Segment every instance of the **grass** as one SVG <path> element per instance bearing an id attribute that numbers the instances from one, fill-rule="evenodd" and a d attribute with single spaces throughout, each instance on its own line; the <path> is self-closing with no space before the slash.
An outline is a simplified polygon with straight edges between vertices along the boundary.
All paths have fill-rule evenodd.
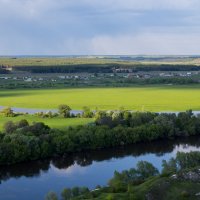
<path id="1" fill-rule="evenodd" d="M 36 122 L 43 122 L 47 125 L 48 125 L 52 128 L 64 129 L 65 128 L 69 126 L 73 126 L 82 125 L 95 121 L 93 119 L 85 118 L 66 118 L 68 119 L 62 118 L 43 118 L 35 116 L 29 115 L 23 115 L 15 117 L 5 117 L 0 115 L 0 130 L 4 129 L 3 128 L 3 125 L 8 121 L 18 122 L 19 121 L 22 119 L 26 119 L 29 123 Z"/>
<path id="2" fill-rule="evenodd" d="M 111 59 L 107 59 L 91 58 L 86 58 L 88 57 L 82 58 L 75 58 L 57 57 L 33 57 L 29 58 L 25 57 L 18 57 L 14 59 L 10 57 L 0 57 L 0 65 L 17 66 L 28 66 L 26 67 L 33 66 L 64 66 L 78 64 L 98 64 L 102 65 L 109 64 L 117 64 L 118 62 Z M 123 64 L 129 64 L 129 62 L 123 62 Z"/>
<path id="3" fill-rule="evenodd" d="M 92 109 L 102 109 L 106 110 L 113 109 L 118 109 L 123 106 L 126 109 L 142 111 L 144 110 L 151 111 L 184 111 L 188 109 L 200 110 L 200 85 L 193 85 L 191 86 L 138 86 L 130 88 L 93 88 L 71 89 L 52 89 L 12 90 L 0 90 L 0 105 L 3 106 L 19 107 L 28 108 L 57 108 L 59 104 L 67 104 L 73 109 L 81 109 L 85 106 L 88 106 Z"/>
<path id="4" fill-rule="evenodd" d="M 147 199 L 162 200 L 185 200 L 183 199 L 198 200 L 199 196 L 194 195 L 198 193 L 199 193 L 200 184 L 199 182 L 195 182 L 178 180 L 173 180 L 169 178 L 168 178 L 153 177 L 141 184 L 135 186 L 133 185 L 128 188 L 130 188 L 129 192 L 115 193 L 104 193 L 104 190 L 95 192 L 96 194 L 96 198 L 90 197 L 87 198 L 89 199 L 93 199 L 100 200 L 109 199 L 118 200 L 116 199 L 125 200 L 143 200 Z M 83 199 L 81 196 L 77 198 L 74 198 L 74 200 L 79 200 Z M 147 194 L 149 197 L 148 199 L 146 196 Z"/>
<path id="5" fill-rule="evenodd" d="M 200 199 L 194 194 L 199 193 L 199 191 L 200 183 L 188 181 L 177 180 L 173 180 L 169 178 L 165 178 L 153 177 L 144 183 L 138 186 L 133 186 L 132 191 L 135 195 L 136 199 L 146 199 L 144 195 L 150 193 L 153 198 L 151 199 L 170 200 L 176 200 L 191 199 L 189 200 L 196 199 Z M 185 192 L 188 195 L 184 195 Z"/>

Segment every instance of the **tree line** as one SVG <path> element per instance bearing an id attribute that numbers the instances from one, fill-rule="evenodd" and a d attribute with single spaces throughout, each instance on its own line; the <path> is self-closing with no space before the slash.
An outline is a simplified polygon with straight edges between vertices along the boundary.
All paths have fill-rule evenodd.
<path id="1" fill-rule="evenodd" d="M 42 118 L 53 118 L 57 117 L 64 118 L 76 118 L 74 117 L 81 118 L 93 118 L 95 116 L 95 112 L 90 109 L 89 107 L 85 106 L 81 109 L 83 110 L 81 111 L 76 114 L 73 113 L 71 107 L 67 105 L 63 104 L 62 104 L 58 106 L 58 111 L 56 112 L 49 111 L 45 112 L 38 112 L 33 115 L 35 115 Z M 24 115 L 24 113 L 18 113 L 14 112 L 12 108 L 8 107 L 5 107 L 0 111 L 0 115 L 1 114 L 6 117 L 15 117 L 20 115 Z"/>
<path id="2" fill-rule="evenodd" d="M 179 65 L 169 64 L 130 64 L 126 65 L 128 64 L 119 63 L 121 64 L 115 63 L 111 63 L 109 64 L 76 64 L 49 66 L 43 66 L 39 65 L 33 66 L 12 66 L 12 69 L 16 71 L 24 71 L 34 73 L 112 73 L 116 71 L 116 69 L 123 68 L 121 69 L 126 68 L 130 69 L 134 72 L 143 71 L 191 71 L 199 71 L 200 67 L 196 65 L 185 65 L 177 64 Z"/>
<path id="3" fill-rule="evenodd" d="M 162 139 L 166 139 L 186 136 L 199 135 L 200 133 L 200 117 L 193 115 L 192 111 L 183 112 L 178 114 L 162 114 L 146 112 L 145 113 L 124 111 L 112 112 L 106 113 L 108 112 L 99 111 L 96 115 L 96 121 L 87 125 L 82 126 L 70 127 L 65 130 L 52 129 L 43 123 L 37 123 L 29 124 L 25 119 L 15 123 L 11 121 L 5 123 L 3 132 L 0 135 L 0 165 L 10 164 L 27 161 L 50 157 L 56 155 L 60 155 L 89 150 L 104 149 L 104 148 L 122 146 L 130 144 L 134 144 L 140 142 L 144 142 Z"/>

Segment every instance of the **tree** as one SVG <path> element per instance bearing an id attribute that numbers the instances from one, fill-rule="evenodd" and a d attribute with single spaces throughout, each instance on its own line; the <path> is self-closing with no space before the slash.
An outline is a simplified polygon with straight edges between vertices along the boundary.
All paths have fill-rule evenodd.
<path id="1" fill-rule="evenodd" d="M 33 123 L 33 125 L 29 126 L 27 131 L 29 130 L 30 132 L 37 136 L 44 134 L 48 134 L 50 130 L 50 128 L 47 124 L 46 126 L 43 122 L 35 122 L 37 123 Z"/>
<path id="2" fill-rule="evenodd" d="M 47 195 L 46 194 L 45 200 L 58 200 L 58 198 L 55 192 L 50 191 Z"/>
<path id="3" fill-rule="evenodd" d="M 86 118 L 91 118 L 95 115 L 94 114 L 90 109 L 89 107 L 85 106 L 83 108 L 83 112 L 82 116 Z"/>
<path id="4" fill-rule="evenodd" d="M 139 175 L 140 175 L 142 179 L 145 179 L 151 176 L 154 176 L 159 174 L 159 172 L 157 168 L 156 168 L 150 163 L 146 161 L 139 161 L 137 164 L 137 171 Z"/>
<path id="5" fill-rule="evenodd" d="M 110 194 L 106 196 L 106 200 L 114 200 L 114 198 L 113 194 Z"/>
<path id="6" fill-rule="evenodd" d="M 21 128 L 29 126 L 29 124 L 27 120 L 25 119 L 20 120 L 17 124 L 17 128 Z"/>
<path id="7" fill-rule="evenodd" d="M 2 113 L 7 117 L 14 117 L 15 115 L 13 111 L 10 107 L 6 107 L 8 108 L 4 108 L 1 112 Z"/>
<path id="8" fill-rule="evenodd" d="M 105 117 L 107 117 L 107 115 L 105 111 L 97 111 L 95 114 L 95 119 L 96 121 L 100 120 Z"/>
<path id="9" fill-rule="evenodd" d="M 70 200 L 72 196 L 72 192 L 71 189 L 66 188 L 64 189 L 63 190 L 61 194 L 62 200 Z"/>
<path id="10" fill-rule="evenodd" d="M 167 176 L 167 174 L 176 173 L 177 171 L 177 166 L 176 159 L 172 158 L 167 162 L 168 161 L 164 160 L 162 162 L 162 174 L 166 174 Z"/>
<path id="11" fill-rule="evenodd" d="M 58 109 L 59 115 L 65 118 L 66 118 L 70 117 L 70 113 L 71 109 L 68 105 L 59 105 Z"/>
<path id="12" fill-rule="evenodd" d="M 75 197 L 79 195 L 80 195 L 80 191 L 79 187 L 74 187 L 70 190 L 72 191 L 72 196 Z"/>
<path id="13" fill-rule="evenodd" d="M 10 134 L 14 132 L 15 131 L 17 127 L 16 126 L 12 121 L 9 121 L 5 123 L 3 127 L 5 132 L 6 133 Z"/>
<path id="14" fill-rule="evenodd" d="M 80 190 L 80 194 L 86 194 L 90 192 L 90 190 L 86 187 L 81 187 Z"/>

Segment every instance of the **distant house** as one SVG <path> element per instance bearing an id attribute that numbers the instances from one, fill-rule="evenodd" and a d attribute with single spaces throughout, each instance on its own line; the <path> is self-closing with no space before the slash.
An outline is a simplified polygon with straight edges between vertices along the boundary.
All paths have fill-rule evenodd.
<path id="1" fill-rule="evenodd" d="M 65 79 L 65 76 L 58 76 L 58 78 L 63 79 Z"/>
<path id="2" fill-rule="evenodd" d="M 32 78 L 28 78 L 23 81 L 27 82 L 32 82 Z"/>

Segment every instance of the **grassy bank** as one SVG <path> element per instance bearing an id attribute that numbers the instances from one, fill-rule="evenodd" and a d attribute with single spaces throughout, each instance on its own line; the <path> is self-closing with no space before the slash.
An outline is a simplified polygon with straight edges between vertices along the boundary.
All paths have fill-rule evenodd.
<path id="1" fill-rule="evenodd" d="M 73 126 L 82 125 L 86 124 L 90 122 L 92 122 L 95 120 L 88 118 L 43 118 L 35 116 L 29 115 L 21 115 L 23 116 L 12 117 L 8 117 L 0 116 L 0 130 L 4 129 L 3 128 L 3 125 L 8 121 L 18 122 L 19 121 L 23 119 L 26 119 L 29 123 L 36 122 L 44 122 L 44 123 L 52 128 L 64 129 L 65 128 L 69 126 Z"/>

